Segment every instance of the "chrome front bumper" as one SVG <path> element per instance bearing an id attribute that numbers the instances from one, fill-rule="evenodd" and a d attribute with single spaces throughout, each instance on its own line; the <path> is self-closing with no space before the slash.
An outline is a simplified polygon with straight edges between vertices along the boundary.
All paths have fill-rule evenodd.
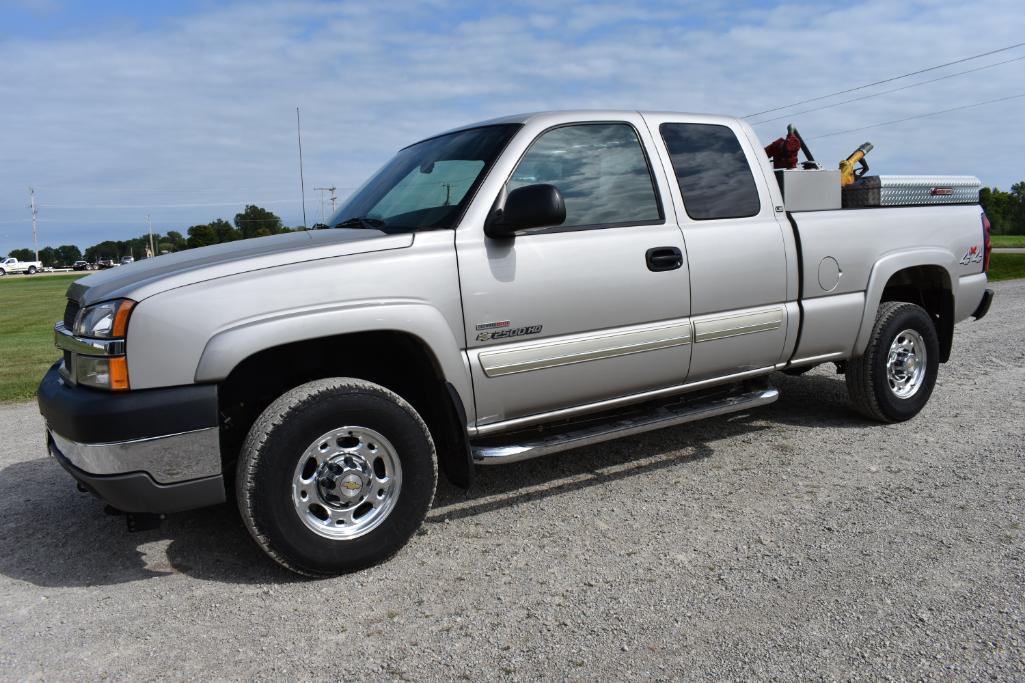
<path id="1" fill-rule="evenodd" d="M 89 491 L 115 508 L 130 513 L 152 513 L 156 514 L 173 513 L 222 503 L 226 500 L 224 482 L 221 474 L 173 483 L 160 483 L 144 470 L 114 474 L 95 474 L 78 467 L 61 449 L 62 444 L 74 456 L 78 455 L 75 449 L 83 445 L 61 439 L 59 444 L 55 434 L 48 430 L 47 446 L 51 455 L 79 484 L 81 488 Z"/>
<path id="2" fill-rule="evenodd" d="M 212 505 L 225 500 L 220 443 L 217 387 L 212 385 L 193 385 L 138 391 L 108 392 L 73 385 L 60 376 L 59 363 L 51 367 L 41 383 L 37 394 L 40 410 L 46 423 L 48 451 L 78 482 L 114 507 L 129 512 L 167 513 Z"/>
<path id="3" fill-rule="evenodd" d="M 49 434 L 57 448 L 73 466 L 94 475 L 113 475 L 140 471 L 146 473 L 158 483 L 168 484 L 222 474 L 219 450 L 219 430 L 215 427 L 177 434 L 109 443 L 89 444 L 79 443 L 63 437 L 49 428 Z"/>

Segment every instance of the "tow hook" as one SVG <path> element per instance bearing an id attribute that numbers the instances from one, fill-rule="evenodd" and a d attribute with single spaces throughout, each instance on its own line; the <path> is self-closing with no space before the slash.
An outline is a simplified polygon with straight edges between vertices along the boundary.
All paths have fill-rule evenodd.
<path id="1" fill-rule="evenodd" d="M 107 504 L 104 509 L 105 513 L 112 516 L 125 516 L 128 532 L 135 532 L 159 529 L 162 521 L 165 517 L 165 514 L 145 513 L 130 513 L 120 510 Z"/>
<path id="2" fill-rule="evenodd" d="M 133 532 L 160 529 L 162 520 L 166 517 L 162 514 L 142 513 L 128 513 L 126 516 L 128 531 Z"/>

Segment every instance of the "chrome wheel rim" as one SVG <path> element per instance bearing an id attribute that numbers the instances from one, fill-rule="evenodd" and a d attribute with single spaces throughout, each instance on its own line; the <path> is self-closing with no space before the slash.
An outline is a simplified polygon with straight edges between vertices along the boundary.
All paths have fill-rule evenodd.
<path id="1" fill-rule="evenodd" d="M 915 395 L 924 383 L 927 357 L 924 339 L 918 331 L 907 329 L 898 333 L 891 344 L 888 354 L 886 370 L 889 387 L 893 394 L 899 398 L 906 399 Z"/>
<path id="2" fill-rule="evenodd" d="M 326 432 L 306 448 L 295 469 L 292 484 L 292 498 L 297 514 L 307 528 L 324 537 L 334 539 L 351 539 L 365 535 L 381 524 L 394 509 L 401 487 L 401 465 L 395 449 L 383 435 L 369 428 L 357 426 L 345 426 Z"/>

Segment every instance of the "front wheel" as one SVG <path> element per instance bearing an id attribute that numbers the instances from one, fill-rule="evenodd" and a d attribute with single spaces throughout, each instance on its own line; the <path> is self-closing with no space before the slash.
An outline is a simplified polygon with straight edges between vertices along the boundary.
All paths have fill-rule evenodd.
<path id="1" fill-rule="evenodd" d="M 251 536 L 274 560 L 294 572 L 312 576 L 328 576 L 357 570 L 383 561 L 397 552 L 419 528 L 430 507 L 437 483 L 437 460 L 433 440 L 423 420 L 405 400 L 382 386 L 358 379 L 334 378 L 309 382 L 282 395 L 259 416 L 247 435 L 237 466 L 236 486 L 239 509 Z"/>
<path id="2" fill-rule="evenodd" d="M 848 362 L 846 374 L 848 393 L 855 408 L 864 415 L 883 422 L 898 422 L 907 420 L 919 413 L 929 400 L 937 378 L 939 363 L 939 344 L 934 324 L 928 313 L 918 305 L 902 302 L 885 302 L 880 306 L 869 344 L 863 356 Z"/>

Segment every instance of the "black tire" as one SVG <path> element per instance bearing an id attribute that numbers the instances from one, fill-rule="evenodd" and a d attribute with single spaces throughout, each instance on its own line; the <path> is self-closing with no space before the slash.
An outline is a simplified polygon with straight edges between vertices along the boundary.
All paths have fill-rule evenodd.
<path id="1" fill-rule="evenodd" d="M 27 270 L 28 275 L 34 275 L 37 271 L 37 270 L 34 266 L 30 266 Z"/>
<path id="2" fill-rule="evenodd" d="M 382 562 L 400 550 L 421 525 L 433 501 L 437 482 L 437 456 L 429 430 L 415 410 L 400 396 L 379 385 L 350 377 L 316 380 L 289 391 L 272 403 L 255 421 L 243 445 L 236 470 L 236 491 L 239 511 L 252 537 L 270 557 L 291 571 L 310 576 L 329 576 L 355 571 Z M 392 509 L 376 527 L 353 539 L 328 538 L 309 529 L 293 502 L 292 481 L 305 449 L 322 435 L 341 426 L 358 426 L 374 430 L 391 442 L 401 467 L 401 484 Z"/>
<path id="3" fill-rule="evenodd" d="M 852 360 L 847 364 L 846 379 L 849 396 L 855 410 L 872 419 L 889 423 L 905 421 L 917 415 L 928 402 L 936 382 L 939 364 L 939 343 L 934 323 L 928 313 L 917 305 L 904 302 L 886 302 L 880 305 L 869 343 L 863 356 Z M 916 331 L 924 342 L 926 359 L 923 378 L 920 385 L 914 393 L 907 397 L 898 396 L 888 382 L 887 365 L 890 348 L 897 336 L 906 330 Z"/>

